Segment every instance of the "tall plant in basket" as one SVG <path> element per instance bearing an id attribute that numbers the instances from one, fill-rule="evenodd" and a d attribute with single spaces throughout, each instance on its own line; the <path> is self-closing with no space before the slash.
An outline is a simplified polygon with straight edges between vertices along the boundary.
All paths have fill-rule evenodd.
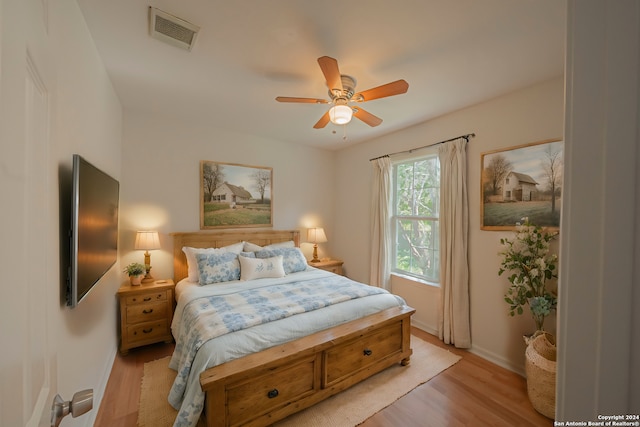
<path id="1" fill-rule="evenodd" d="M 513 316 L 523 314 L 525 306 L 529 306 L 530 311 L 536 326 L 536 335 L 544 330 L 544 320 L 557 307 L 557 297 L 546 288 L 549 280 L 557 277 L 557 254 L 549 254 L 551 241 L 556 238 L 557 234 L 549 232 L 529 222 L 528 218 L 523 218 L 523 223 L 518 223 L 513 239 L 501 238 L 500 242 L 503 248 L 499 253 L 502 257 L 502 263 L 497 275 L 509 272 L 508 280 L 511 284 L 504 298 L 509 306 L 509 314 Z"/>

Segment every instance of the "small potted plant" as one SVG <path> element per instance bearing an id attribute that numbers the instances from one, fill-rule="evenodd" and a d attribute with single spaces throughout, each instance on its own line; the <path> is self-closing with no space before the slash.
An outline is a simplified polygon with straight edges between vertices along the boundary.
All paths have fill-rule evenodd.
<path id="1" fill-rule="evenodd" d="M 124 268 L 123 272 L 127 273 L 130 279 L 131 285 L 140 285 L 142 280 L 146 273 L 146 268 L 144 264 L 138 263 L 131 263 Z"/>

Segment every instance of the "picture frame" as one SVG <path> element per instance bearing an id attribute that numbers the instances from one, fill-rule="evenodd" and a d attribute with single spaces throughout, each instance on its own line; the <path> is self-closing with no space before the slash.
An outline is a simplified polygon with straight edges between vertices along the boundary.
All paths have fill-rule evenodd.
<path id="1" fill-rule="evenodd" d="M 273 179 L 273 171 L 271 167 L 251 166 L 247 165 L 203 160 L 200 164 L 200 229 L 240 228 L 249 227 L 271 227 L 273 223 L 273 191 L 272 187 Z"/>
<path id="2" fill-rule="evenodd" d="M 564 141 L 560 139 L 552 139 L 481 153 L 481 188 L 480 209 L 482 230 L 516 230 L 517 224 L 528 218 L 530 223 L 553 230 L 559 230 L 564 166 L 563 156 L 564 152 Z"/>

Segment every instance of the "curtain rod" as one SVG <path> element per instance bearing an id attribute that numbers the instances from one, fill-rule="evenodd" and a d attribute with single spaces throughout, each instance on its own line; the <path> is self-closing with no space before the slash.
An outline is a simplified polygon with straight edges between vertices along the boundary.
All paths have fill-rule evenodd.
<path id="1" fill-rule="evenodd" d="M 442 141 L 419 147 L 407 150 L 391 153 L 380 156 L 370 159 L 370 161 L 376 160 L 381 158 L 386 157 L 393 155 L 405 153 L 410 153 L 414 151 L 426 148 L 440 144 L 456 140 L 462 138 L 466 139 L 467 143 L 469 140 L 469 138 L 476 137 L 475 133 L 471 133 Z"/>

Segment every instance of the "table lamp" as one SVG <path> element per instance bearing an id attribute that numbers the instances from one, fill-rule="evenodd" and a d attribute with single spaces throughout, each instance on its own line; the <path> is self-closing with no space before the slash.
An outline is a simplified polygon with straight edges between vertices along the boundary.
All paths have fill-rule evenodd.
<path id="1" fill-rule="evenodd" d="M 320 262 L 320 259 L 318 258 L 317 249 L 318 248 L 317 243 L 322 243 L 327 242 L 326 235 L 323 228 L 309 228 L 307 234 L 307 241 L 314 243 L 313 255 L 313 259 L 309 262 L 315 263 Z"/>
<path id="2" fill-rule="evenodd" d="M 145 250 L 144 259 L 144 264 L 146 269 L 146 273 L 144 278 L 142 279 L 142 283 L 154 282 L 152 281 L 156 280 L 151 276 L 150 272 L 151 268 L 150 259 L 150 255 L 149 250 L 160 249 L 160 245 L 158 233 L 157 231 L 138 231 L 136 236 L 134 248 L 140 250 Z"/>

